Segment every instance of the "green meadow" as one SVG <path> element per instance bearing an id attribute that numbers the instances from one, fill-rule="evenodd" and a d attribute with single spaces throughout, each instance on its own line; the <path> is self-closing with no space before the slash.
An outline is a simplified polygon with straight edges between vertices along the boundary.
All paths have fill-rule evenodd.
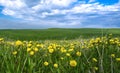
<path id="1" fill-rule="evenodd" d="M 74 29 L 70 28 L 72 29 L 58 28 L 52 28 L 48 29 L 6 29 L 0 30 L 0 37 L 3 37 L 7 39 L 14 40 L 18 40 L 16 39 L 23 40 L 65 40 L 63 39 L 67 40 L 81 38 L 91 38 L 104 36 L 111 33 L 115 36 L 113 37 L 119 37 L 120 35 L 120 29 L 114 28 L 109 29 L 105 28 L 101 29 L 103 28 L 99 29 L 95 28 L 88 28 Z"/>
<path id="2" fill-rule="evenodd" d="M 1 29 L 0 32 L 0 73 L 120 73 L 120 29 L 103 29 L 87 28 L 75 29 L 51 28 L 49 29 Z"/>

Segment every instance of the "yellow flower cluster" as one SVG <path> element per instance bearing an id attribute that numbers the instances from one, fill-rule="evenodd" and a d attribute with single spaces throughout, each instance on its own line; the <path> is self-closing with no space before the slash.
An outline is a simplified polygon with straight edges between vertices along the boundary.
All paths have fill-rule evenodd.
<path id="1" fill-rule="evenodd" d="M 27 52 L 31 55 L 33 55 L 40 50 L 38 49 L 42 47 L 43 49 L 43 44 L 41 47 L 41 44 L 37 44 L 32 42 L 33 41 L 30 41 L 26 44 L 27 48 Z"/>
<path id="2" fill-rule="evenodd" d="M 96 71 L 100 68 L 98 67 L 97 67 L 100 61 L 100 56 L 105 56 L 105 57 L 103 61 L 104 64 L 104 61 L 110 61 L 107 63 L 113 62 L 115 62 L 114 65 L 118 65 L 116 64 L 120 62 L 119 50 L 120 46 L 120 40 L 117 38 L 99 37 L 90 39 L 74 40 L 65 40 L 59 41 L 55 40 L 49 41 L 50 40 L 42 41 L 19 41 L 21 40 L 13 41 L 5 41 L 4 39 L 5 38 L 0 38 L 0 42 L 4 40 L 4 43 L 1 47 L 1 43 L 0 46 L 0 48 L 5 48 L 1 51 L 6 51 L 3 53 L 9 53 L 10 50 L 10 56 L 15 58 L 16 57 L 17 59 L 15 61 L 20 59 L 18 59 L 17 56 L 21 58 L 24 57 L 23 59 L 25 59 L 26 56 L 27 58 L 27 60 L 31 63 L 37 62 L 38 63 L 34 65 L 41 64 L 37 66 L 40 66 L 47 67 L 42 69 L 51 70 L 48 68 L 54 68 L 54 70 L 57 70 L 59 67 L 61 71 L 62 68 L 71 68 L 78 69 L 82 66 L 89 64 L 90 65 L 87 69 L 90 67 L 90 71 L 92 68 L 92 70 L 98 72 Z M 26 62 L 28 61 L 24 60 L 22 61 L 26 61 Z M 113 63 L 109 64 L 111 65 Z M 3 55 L 2 53 L 1 55 Z M 80 65 L 81 63 L 82 65 Z M 22 55 L 24 56 L 21 56 Z M 106 58 L 107 57 L 109 58 Z M 61 67 L 62 66 L 64 67 Z"/>
<path id="3" fill-rule="evenodd" d="M 48 51 L 49 53 L 53 53 L 56 49 L 56 47 L 59 45 L 55 44 L 50 44 L 48 47 Z"/>

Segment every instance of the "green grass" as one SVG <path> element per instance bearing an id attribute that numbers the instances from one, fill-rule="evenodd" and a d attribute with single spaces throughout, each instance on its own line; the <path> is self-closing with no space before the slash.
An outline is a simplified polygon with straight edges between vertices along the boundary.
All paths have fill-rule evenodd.
<path id="1" fill-rule="evenodd" d="M 120 36 L 120 32 L 119 34 L 120 29 L 95 29 L 91 28 L 73 29 L 64 29 L 52 28 L 50 29 L 41 29 L 31 30 L 33 29 L 12 30 L 10 29 L 0 30 L 0 72 L 3 73 L 120 73 L 120 69 L 119 71 L 120 65 L 120 38 L 116 38 Z M 58 64 L 58 68 L 54 67 L 54 64 Z M 44 63 L 46 62 L 50 63 L 46 66 Z M 80 55 L 76 54 L 77 52 L 81 53 Z M 72 65 L 69 62 L 74 61 Z M 112 33 L 114 35 L 112 35 L 108 33 Z M 75 66 L 75 62 L 78 63 Z M 23 40 L 28 40 L 26 41 L 21 41 Z M 33 52 L 32 54 L 30 53 Z"/>
<path id="2" fill-rule="evenodd" d="M 0 38 L 0 73 L 120 73 L 120 69 L 119 71 L 120 65 L 120 39 L 116 38 L 112 38 L 112 35 L 107 35 L 109 36 L 101 37 L 94 38 L 89 39 L 85 39 L 69 40 L 54 40 L 36 41 L 23 41 L 25 42 L 19 41 L 13 41 L 5 40 L 2 38 Z M 54 63 L 58 65 L 58 67 L 54 67 Z M 45 63 L 46 61 L 48 64 L 47 66 Z M 33 52 L 32 54 L 30 53 Z M 71 63 L 72 60 L 72 65 Z M 80 54 L 77 54 L 78 53 Z M 64 59 L 61 59 L 62 58 Z"/>
<path id="3" fill-rule="evenodd" d="M 119 37 L 120 35 L 120 29 L 114 29 L 116 28 L 110 29 L 104 29 L 90 28 L 72 29 L 74 28 L 69 29 L 61 28 L 52 28 L 48 29 L 4 29 L 0 30 L 0 37 L 4 37 L 8 39 L 17 40 L 17 39 L 22 40 L 61 40 L 65 39 L 67 40 L 79 38 L 88 38 L 104 36 L 110 33 L 112 33 L 115 37 Z"/>

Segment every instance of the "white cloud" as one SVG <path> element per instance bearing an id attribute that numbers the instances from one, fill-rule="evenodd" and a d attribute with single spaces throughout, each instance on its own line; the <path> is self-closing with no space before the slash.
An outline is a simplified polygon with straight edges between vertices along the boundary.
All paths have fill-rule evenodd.
<path id="1" fill-rule="evenodd" d="M 72 13 L 99 13 L 103 12 L 104 13 L 111 11 L 120 11 L 119 6 L 120 8 L 120 6 L 115 5 L 107 6 L 102 5 L 98 3 L 93 3 L 95 4 L 83 4 L 76 6 L 70 10 Z"/>
<path id="2" fill-rule="evenodd" d="M 49 0 L 50 1 L 50 3 L 54 4 L 54 5 L 57 5 L 57 6 L 65 6 L 66 7 L 66 6 L 69 6 L 71 3 L 76 2 L 77 0 Z M 48 1 L 48 0 L 47 0 Z"/>
<path id="3" fill-rule="evenodd" d="M 105 14 L 113 11 L 114 12 L 120 11 L 120 6 L 117 4 L 113 5 L 109 5 L 107 6 L 97 3 L 93 3 L 95 4 L 83 4 L 77 5 L 70 9 L 66 9 L 58 10 L 60 9 L 51 10 L 51 12 L 44 12 L 41 14 L 45 17 L 49 15 L 63 14 L 74 14 L 83 13 L 84 15 L 84 13 L 88 14 L 93 13 L 101 14 Z"/>
<path id="4" fill-rule="evenodd" d="M 54 15 L 61 14 L 60 12 L 62 12 L 60 10 L 56 9 L 52 10 L 50 11 L 52 12 L 43 12 L 41 13 L 41 17 L 45 18 L 45 17 Z"/>
<path id="5" fill-rule="evenodd" d="M 21 0 L 0 0 L 0 4 L 8 8 L 13 9 L 20 9 L 24 7 L 25 6 L 27 5 Z"/>
<path id="6" fill-rule="evenodd" d="M 5 8 L 2 12 L 6 15 L 11 15 L 11 16 L 15 15 L 15 12 L 9 9 Z"/>
<path id="7" fill-rule="evenodd" d="M 56 8 L 63 7 L 67 7 L 71 5 L 73 3 L 78 1 L 76 0 L 40 0 L 40 2 L 36 5 L 32 7 L 32 9 L 37 10 L 37 11 L 41 9 L 48 9 L 55 8 L 58 7 Z"/>

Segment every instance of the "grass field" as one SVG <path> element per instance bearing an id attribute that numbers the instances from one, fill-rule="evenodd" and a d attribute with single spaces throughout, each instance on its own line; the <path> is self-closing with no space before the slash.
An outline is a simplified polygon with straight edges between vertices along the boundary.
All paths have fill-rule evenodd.
<path id="1" fill-rule="evenodd" d="M 3 30 L 0 30 L 0 37 L 3 37 L 8 39 L 17 40 L 17 39 L 22 40 L 61 40 L 65 39 L 67 40 L 79 38 L 89 38 L 96 37 L 100 36 L 98 37 L 104 36 L 110 33 L 112 33 L 115 37 L 119 37 L 120 35 L 120 29 L 101 29 L 89 28 L 73 29 L 55 28 L 51 28 L 49 29 L 41 29 L 31 30 L 33 29 L 29 30 L 31 29 L 18 30 L 12 29 L 14 30 L 10 29 L 6 30 L 7 29 Z"/>
<path id="2" fill-rule="evenodd" d="M 86 29 L 88 28 L 80 29 L 61 29 L 53 28 L 51 29 L 31 30 L 0 30 L 0 73 L 120 73 L 120 37 L 119 39 L 120 34 L 119 29 L 91 29 L 93 28 Z"/>

